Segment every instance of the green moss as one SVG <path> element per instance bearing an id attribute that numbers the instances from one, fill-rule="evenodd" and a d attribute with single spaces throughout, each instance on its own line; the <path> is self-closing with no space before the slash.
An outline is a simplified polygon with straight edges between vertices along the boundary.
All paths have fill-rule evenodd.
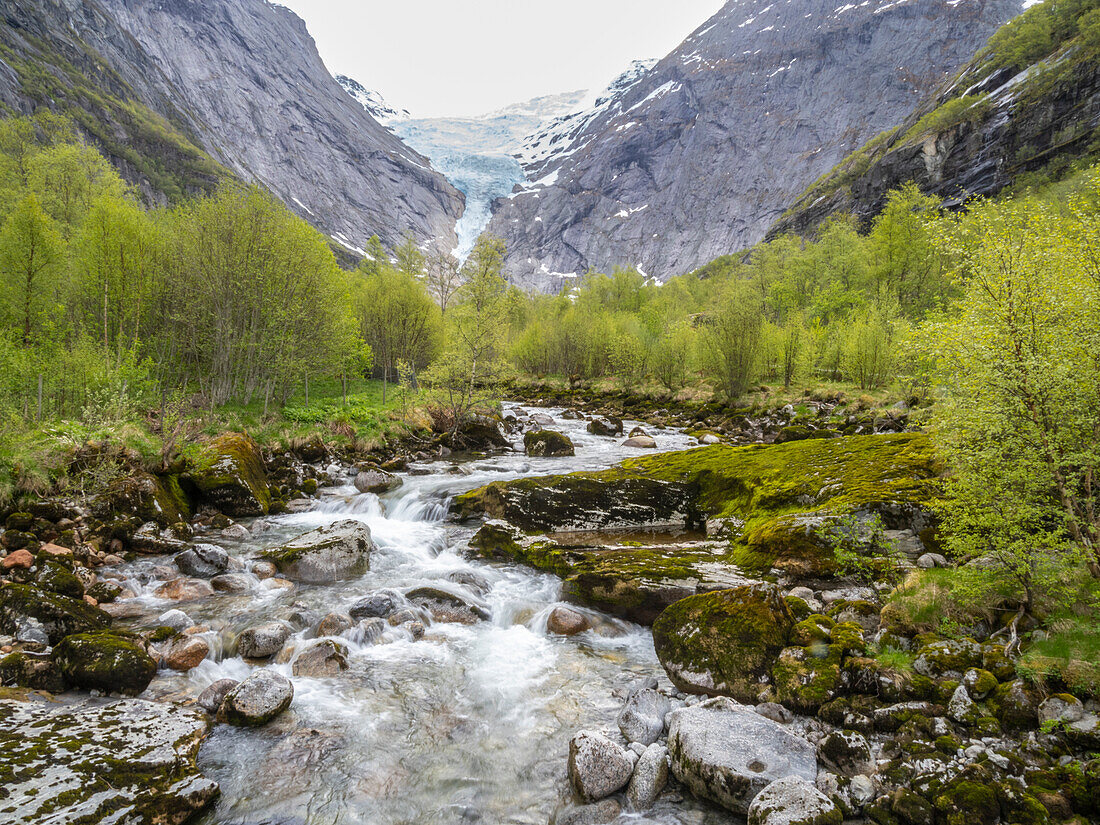
<path id="1" fill-rule="evenodd" d="M 773 587 L 754 585 L 697 595 L 674 603 L 658 617 L 653 626 L 654 644 L 658 657 L 675 684 L 686 692 L 728 695 L 742 702 L 755 702 L 764 684 L 772 662 L 785 645 L 794 623 L 784 600 Z"/>
<path id="2" fill-rule="evenodd" d="M 36 584 L 40 587 L 53 593 L 75 599 L 83 599 L 85 589 L 80 579 L 64 566 L 56 561 L 42 558 L 44 554 L 40 554 L 37 564 L 39 568 L 39 572 L 36 578 Z"/>
<path id="3" fill-rule="evenodd" d="M 547 430 L 527 432 L 524 437 L 525 453 L 530 456 L 548 457 L 571 456 L 575 455 L 575 448 L 571 439 L 559 432 Z"/>
<path id="4" fill-rule="evenodd" d="M 833 620 L 826 616 L 819 614 L 815 614 L 804 620 L 797 623 L 792 630 L 790 636 L 790 643 L 799 646 L 807 646 L 820 643 L 827 643 L 831 638 L 831 631 L 835 624 Z"/>
<path id="5" fill-rule="evenodd" d="M 189 477 L 205 499 L 229 515 L 254 516 L 268 514 L 272 502 L 263 461 L 258 446 L 254 440 L 242 433 L 226 433 L 205 446 Z"/>
<path id="6" fill-rule="evenodd" d="M 819 644 L 801 648 L 788 648 L 781 653 L 771 670 L 777 700 L 791 709 L 803 713 L 813 713 L 836 696 L 840 683 L 842 655 L 840 646 Z"/>
<path id="7" fill-rule="evenodd" d="M 111 617 L 106 613 L 80 600 L 52 593 L 30 585 L 17 584 L 8 582 L 0 585 L 0 632 L 13 634 L 19 621 L 24 617 L 30 616 L 40 621 L 48 634 L 51 643 L 55 644 L 64 637 L 71 634 L 105 629 L 111 624 Z"/>
<path id="8" fill-rule="evenodd" d="M 146 688 L 156 673 L 157 665 L 134 636 L 110 631 L 68 635 L 53 650 L 52 659 L 68 682 L 80 688 L 101 690 L 105 692 L 138 695 Z"/>

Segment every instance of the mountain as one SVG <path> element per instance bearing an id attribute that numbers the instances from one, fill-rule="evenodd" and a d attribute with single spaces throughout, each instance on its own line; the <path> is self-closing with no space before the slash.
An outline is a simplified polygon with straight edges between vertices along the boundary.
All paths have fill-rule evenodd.
<path id="1" fill-rule="evenodd" d="M 458 239 L 454 252 L 461 259 L 465 258 L 489 221 L 492 203 L 526 181 L 524 171 L 515 155 L 521 152 L 524 138 L 548 120 L 577 109 L 585 99 L 586 92 L 578 92 L 541 96 L 479 117 L 412 118 L 389 121 L 390 128 L 406 143 L 430 159 L 434 167 L 466 196 L 466 210 L 456 227 Z"/>
<path id="2" fill-rule="evenodd" d="M 262 184 L 320 230 L 354 251 L 375 233 L 392 245 L 408 234 L 449 249 L 454 243 L 454 223 L 463 212 L 463 198 L 427 161 L 369 115 L 328 73 L 303 22 L 287 8 L 259 0 L 5 0 L 0 42 L 0 100 L 19 112 L 46 106 L 69 113 L 131 179 L 141 183 L 150 194 L 171 197 L 212 188 L 221 177 L 232 175 Z"/>
<path id="3" fill-rule="evenodd" d="M 903 123 L 860 148 L 809 188 L 768 233 L 773 237 L 787 232 L 808 235 L 833 214 L 854 214 L 865 225 L 883 208 L 890 190 L 909 182 L 944 199 L 948 207 L 958 207 L 974 196 L 991 196 L 1020 180 L 1048 180 L 1072 169 L 1078 160 L 1100 158 L 1100 24 L 1094 4 L 1046 4 L 1034 7 L 998 32 L 987 46 L 951 80 L 923 101 Z M 1034 37 L 1036 30 L 1054 33 L 1052 37 Z M 1085 15 L 1092 11 L 1091 28 Z"/>
<path id="4" fill-rule="evenodd" d="M 526 288 L 553 291 L 570 277 L 594 267 L 634 266 L 662 280 L 754 243 L 809 184 L 869 138 L 903 119 L 921 99 L 970 58 L 994 31 L 1021 11 L 1020 0 L 866 0 L 858 5 L 819 0 L 731 0 L 672 53 L 602 104 L 598 112 L 573 128 L 533 139 L 524 155 L 526 176 L 538 183 L 496 203 L 488 231 L 507 241 L 509 277 Z"/>
<path id="5" fill-rule="evenodd" d="M 356 80 L 345 75 L 336 75 L 335 79 L 355 100 L 359 102 L 372 118 L 386 126 L 394 121 L 410 119 L 411 115 L 408 110 L 395 108 L 388 103 L 379 92 L 368 89 Z"/>

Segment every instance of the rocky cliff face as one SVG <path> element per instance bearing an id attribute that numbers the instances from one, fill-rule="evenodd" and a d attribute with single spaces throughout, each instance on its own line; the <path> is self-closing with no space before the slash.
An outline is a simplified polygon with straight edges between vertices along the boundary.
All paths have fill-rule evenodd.
<path id="1" fill-rule="evenodd" d="M 925 192 L 941 197 L 949 208 L 960 208 L 970 197 L 994 195 L 1030 172 L 1054 177 L 1076 159 L 1100 156 L 1095 132 L 1100 125 L 1100 54 L 1095 46 L 1071 40 L 1029 66 L 1000 65 L 996 54 L 981 54 L 954 79 L 923 102 L 898 128 L 862 147 L 808 189 L 770 230 L 769 238 L 786 233 L 808 235 L 833 214 L 854 214 L 865 226 L 881 211 L 891 190 L 912 181 Z"/>
<path id="2" fill-rule="evenodd" d="M 543 157 L 528 157 L 528 177 L 538 184 L 498 202 L 488 230 L 508 242 L 510 277 L 524 287 L 552 291 L 569 277 L 593 267 L 635 266 L 661 280 L 761 240 L 768 228 L 807 185 L 872 136 L 902 120 L 922 98 L 971 57 L 995 29 L 1021 11 L 1020 0 L 874 0 L 853 6 L 825 0 L 732 0 L 675 51 L 611 99 L 596 116 Z"/>
<path id="3" fill-rule="evenodd" d="M 124 161 L 131 152 L 142 155 L 133 137 L 144 130 L 124 127 L 126 104 L 137 103 L 164 119 L 191 143 L 196 156 L 205 153 L 245 180 L 260 182 L 319 229 L 351 249 L 360 248 L 372 233 L 393 244 L 409 233 L 448 249 L 454 246 L 454 223 L 463 211 L 463 197 L 430 164 L 374 119 L 331 77 L 302 21 L 289 10 L 262 0 L 11 0 L 5 4 L 3 43 L 19 66 L 0 66 L 0 99 L 25 112 L 56 101 L 55 77 L 64 76 L 68 104 L 82 110 L 96 109 L 104 91 L 122 103 L 97 118 L 104 127 L 96 140 L 105 144 L 120 136 L 122 146 L 107 152 Z M 188 175 L 183 188 L 192 190 L 191 178 L 208 187 L 218 175 L 207 159 L 207 175 Z M 157 144 L 170 147 L 179 142 L 174 136 Z M 43 75 L 51 88 L 40 88 Z M 82 83 L 89 88 L 72 94 Z"/>

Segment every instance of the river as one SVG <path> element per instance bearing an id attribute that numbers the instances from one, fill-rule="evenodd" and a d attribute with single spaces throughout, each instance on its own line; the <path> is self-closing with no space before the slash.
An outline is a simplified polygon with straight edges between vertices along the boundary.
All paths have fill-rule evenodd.
<path id="1" fill-rule="evenodd" d="M 382 497 L 359 493 L 349 484 L 325 489 L 313 509 L 248 523 L 254 535 L 236 543 L 207 536 L 241 559 L 319 525 L 350 518 L 369 524 L 377 547 L 369 573 L 356 581 L 281 590 L 250 576 L 250 592 L 176 604 L 151 595 L 159 583 L 156 559 L 138 561 L 126 569 L 147 623 L 176 606 L 210 629 L 211 656 L 187 675 L 162 670 L 145 695 L 170 700 L 189 700 L 218 678 L 245 679 L 252 667 L 240 658 L 224 655 L 240 630 L 278 618 L 299 629 L 287 644 L 302 647 L 320 618 L 384 587 L 402 591 L 434 582 L 457 588 L 447 577 L 459 572 L 482 580 L 491 619 L 473 625 L 433 623 L 418 641 L 403 628 L 390 628 L 380 643 L 341 637 L 350 650 L 349 669 L 331 678 L 294 677 L 289 662 L 270 664 L 293 681 L 295 694 L 291 710 L 263 729 L 251 730 L 218 725 L 202 748 L 199 766 L 222 786 L 221 800 L 198 821 L 204 825 L 367 825 L 493 823 L 544 825 L 565 796 L 568 741 L 580 728 L 613 728 L 625 688 L 648 676 L 664 676 L 653 650 L 650 630 L 589 610 L 595 629 L 570 638 L 546 634 L 547 615 L 560 600 L 560 579 L 522 566 L 466 559 L 463 552 L 473 529 L 445 521 L 450 497 L 494 480 L 608 467 L 638 452 L 620 447 L 621 440 L 588 435 L 583 421 L 562 420 L 560 410 L 528 410 L 550 414 L 576 444 L 576 458 L 533 459 L 516 452 L 480 458 L 451 458 L 411 467 L 399 489 Z M 623 815 L 621 822 L 706 825 L 732 821 L 728 813 L 673 795 L 644 815 Z M 661 451 L 694 447 L 696 440 L 674 430 L 657 430 L 654 434 Z"/>

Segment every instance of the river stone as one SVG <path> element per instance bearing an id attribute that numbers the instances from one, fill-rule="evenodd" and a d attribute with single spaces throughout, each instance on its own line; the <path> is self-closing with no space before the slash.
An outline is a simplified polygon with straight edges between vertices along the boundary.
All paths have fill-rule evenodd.
<path id="1" fill-rule="evenodd" d="M 140 526 L 133 534 L 130 539 L 131 546 L 138 552 L 151 555 L 178 553 L 187 548 L 186 540 L 188 536 L 178 534 L 171 528 L 162 530 L 157 523 L 150 521 Z"/>
<path id="2" fill-rule="evenodd" d="M 627 789 L 627 797 L 634 810 L 638 811 L 650 808 L 667 784 L 669 773 L 667 748 L 663 745 L 655 743 L 650 745 L 639 757 Z"/>
<path id="3" fill-rule="evenodd" d="M 157 625 L 163 627 L 168 627 L 178 632 L 181 632 L 195 626 L 195 622 L 183 611 L 178 609 L 172 609 L 162 614 L 157 620 Z"/>
<path id="4" fill-rule="evenodd" d="M 319 623 L 316 629 L 316 635 L 320 637 L 333 636 L 338 636 L 351 628 L 354 624 L 353 618 L 346 614 L 333 612 L 326 615 Z"/>
<path id="5" fill-rule="evenodd" d="M 615 799 L 606 799 L 599 802 L 591 804 L 566 807 L 557 813 L 553 820 L 553 825 L 605 825 L 616 821 L 623 810 L 621 806 Z"/>
<path id="6" fill-rule="evenodd" d="M 657 449 L 657 442 L 651 436 L 645 435 L 640 436 L 634 436 L 629 438 L 622 443 L 622 447 L 637 449 Z"/>
<path id="7" fill-rule="evenodd" d="M 776 779 L 795 776 L 812 783 L 817 775 L 817 749 L 805 740 L 790 733 L 780 725 L 756 713 L 753 708 L 740 705 L 726 698 L 717 698 L 671 712 L 668 742 L 672 773 L 697 796 L 709 799 L 738 814 L 747 814 L 750 804 L 757 794 Z"/>
<path id="8" fill-rule="evenodd" d="M 375 469 L 370 469 L 358 473 L 354 480 L 354 485 L 359 492 L 380 495 L 397 488 L 403 483 L 400 477 L 386 471 Z"/>
<path id="9" fill-rule="evenodd" d="M 613 437 L 623 434 L 623 425 L 622 421 L 616 418 L 594 418 L 587 426 L 587 431 L 591 434 L 600 436 Z"/>
<path id="10" fill-rule="evenodd" d="M 633 764 L 623 749 L 602 734 L 590 731 L 581 731 L 570 740 L 568 771 L 574 789 L 585 802 L 596 802 L 622 789 L 630 780 L 633 770 Z"/>
<path id="11" fill-rule="evenodd" d="M 264 669 L 255 672 L 247 679 L 234 688 L 225 696 L 218 713 L 219 720 L 240 727 L 253 727 L 265 725 L 289 708 L 294 696 L 293 685 L 288 679 L 272 670 Z"/>
<path id="12" fill-rule="evenodd" d="M 53 649 L 52 659 L 69 684 L 82 689 L 136 696 L 145 690 L 157 672 L 157 662 L 149 655 L 136 637 L 107 631 L 75 634 L 62 639 Z"/>
<path id="13" fill-rule="evenodd" d="M 30 585 L 7 582 L 0 585 L 0 633 L 14 636 L 19 628 L 26 624 L 26 619 L 34 619 L 47 636 L 50 644 L 55 644 L 68 635 L 106 629 L 111 623 L 111 616 L 83 601 L 51 593 Z"/>
<path id="14" fill-rule="evenodd" d="M 755 797 L 747 812 L 748 825 L 841 825 L 843 817 L 839 808 L 809 781 L 794 775 L 773 781 Z"/>
<path id="15" fill-rule="evenodd" d="M 0 685 L 8 687 L 20 687 L 56 693 L 64 692 L 68 687 L 64 677 L 54 662 L 44 653 L 33 653 L 27 650 L 23 650 L 0 656 Z"/>
<path id="16" fill-rule="evenodd" d="M 637 742 L 647 746 L 657 741 L 664 730 L 664 719 L 671 710 L 671 705 L 667 697 L 653 689 L 643 689 L 632 694 L 619 714 L 617 720 L 618 727 L 628 742 Z"/>
<path id="17" fill-rule="evenodd" d="M 263 553 L 266 559 L 272 561 L 283 575 L 290 579 L 306 583 L 320 584 L 331 583 L 363 575 L 369 570 L 370 556 L 375 548 L 369 527 L 360 521 L 344 520 L 314 529 L 297 537 L 280 547 Z"/>
<path id="18" fill-rule="evenodd" d="M 56 594 L 79 600 L 83 599 L 85 592 L 84 584 L 72 571 L 62 564 L 51 559 L 44 559 L 40 554 L 39 559 L 39 571 L 35 582 L 38 587 Z"/>
<path id="19" fill-rule="evenodd" d="M 853 777 L 859 775 L 872 775 L 875 771 L 875 764 L 870 745 L 865 737 L 857 732 L 847 730 L 830 732 L 819 744 L 819 755 L 822 762 L 837 773 L 846 777 Z"/>
<path id="20" fill-rule="evenodd" d="M 290 629 L 281 622 L 270 622 L 249 628 L 240 633 L 237 639 L 237 652 L 242 658 L 251 659 L 261 659 L 273 656 L 279 652 L 283 647 L 290 635 Z"/>
<path id="21" fill-rule="evenodd" d="M 179 825 L 212 802 L 218 795 L 217 784 L 202 776 L 194 762 L 209 725 L 200 711 L 133 699 L 116 700 L 88 699 L 70 705 L 6 698 L 0 700 L 0 761 L 0 820 L 15 825 L 130 822 Z"/>
<path id="22" fill-rule="evenodd" d="M 226 678 L 215 681 L 201 692 L 197 698 L 196 703 L 204 710 L 211 715 L 215 715 L 227 694 L 241 683 L 236 680 Z"/>
<path id="23" fill-rule="evenodd" d="M 525 452 L 528 456 L 537 457 L 563 457 L 575 455 L 575 446 L 571 439 L 562 433 L 550 430 L 539 430 L 526 433 L 524 437 Z"/>
<path id="24" fill-rule="evenodd" d="M 173 640 L 164 655 L 164 663 L 169 669 L 181 672 L 187 672 L 193 669 L 206 659 L 210 651 L 209 643 L 204 639 L 198 636 L 180 636 Z"/>
<path id="25" fill-rule="evenodd" d="M 294 676 L 318 678 L 337 675 L 348 668 L 347 656 L 349 651 L 346 645 L 330 640 L 323 640 L 314 643 L 298 654 L 293 663 L 292 670 Z"/>
<path id="26" fill-rule="evenodd" d="M 184 551 L 176 556 L 174 560 L 177 567 L 184 575 L 208 579 L 226 571 L 229 565 L 229 555 L 223 548 L 210 544 L 200 543 Z"/>
<path id="27" fill-rule="evenodd" d="M 470 570 L 457 570 L 450 573 L 446 576 L 447 581 L 467 587 L 481 597 L 487 596 L 492 591 L 492 584 L 485 576 Z"/>
<path id="28" fill-rule="evenodd" d="M 211 584 L 203 579 L 181 577 L 173 579 L 163 584 L 155 590 L 154 595 L 159 598 L 178 602 L 199 600 L 213 595 L 214 590 Z"/>
<path id="29" fill-rule="evenodd" d="M 236 594 L 251 591 L 252 583 L 248 577 L 243 574 L 237 573 L 226 573 L 212 577 L 209 581 L 215 592 Z"/>
<path id="30" fill-rule="evenodd" d="M 251 572 L 260 580 L 265 580 L 273 578 L 277 574 L 278 569 L 272 562 L 264 560 L 253 561 L 250 567 Z"/>
<path id="31" fill-rule="evenodd" d="M 547 620 L 547 631 L 554 634 L 565 636 L 574 636 L 591 628 L 591 623 L 586 615 L 569 608 L 559 606 L 552 609 Z"/>
<path id="32" fill-rule="evenodd" d="M 487 608 L 473 600 L 441 588 L 426 586 L 413 589 L 404 595 L 410 603 L 427 609 L 436 621 L 466 624 L 473 624 L 479 621 L 491 619 L 491 614 Z"/>
<path id="33" fill-rule="evenodd" d="M 772 585 L 756 584 L 692 596 L 674 603 L 658 617 L 653 626 L 654 645 L 658 658 L 676 687 L 687 693 L 731 696 L 743 702 L 755 702 L 763 687 L 770 668 L 786 643 L 795 621 L 780 590 Z"/>
<path id="34" fill-rule="evenodd" d="M 403 601 L 402 597 L 394 591 L 382 590 L 371 594 L 356 602 L 349 610 L 349 615 L 354 619 L 358 620 L 370 618 L 385 618 L 397 611 Z"/>

